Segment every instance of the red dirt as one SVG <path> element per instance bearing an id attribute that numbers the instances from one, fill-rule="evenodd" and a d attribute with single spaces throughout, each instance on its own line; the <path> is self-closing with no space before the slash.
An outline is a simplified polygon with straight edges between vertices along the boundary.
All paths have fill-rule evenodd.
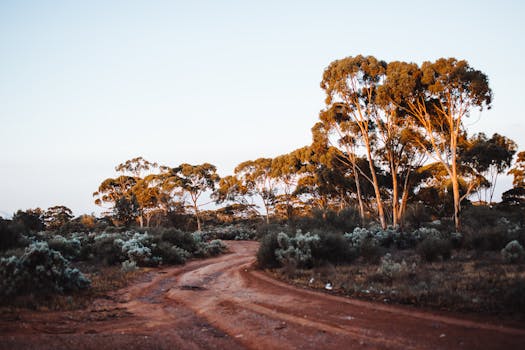
<path id="1" fill-rule="evenodd" d="M 525 348 L 525 330 L 454 315 L 425 312 L 408 308 L 354 300 L 296 288 L 274 280 L 252 268 L 258 242 L 229 242 L 230 254 L 211 259 L 191 262 L 182 267 L 172 267 L 156 270 L 136 283 L 95 302 L 86 310 L 62 312 L 36 312 L 28 311 L 0 315 L 0 349 L 113 349 L 121 347 L 132 349 L 347 349 L 359 348 L 380 349 L 517 349 Z"/>

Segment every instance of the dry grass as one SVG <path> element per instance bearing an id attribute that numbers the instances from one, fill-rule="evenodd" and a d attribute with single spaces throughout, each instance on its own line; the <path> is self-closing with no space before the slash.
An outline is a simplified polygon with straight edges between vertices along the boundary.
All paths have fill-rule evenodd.
<path id="1" fill-rule="evenodd" d="M 456 253 L 450 260 L 431 263 L 422 262 L 418 256 L 413 253 L 405 251 L 395 251 L 391 254 L 396 262 L 405 261 L 407 268 L 389 277 L 378 271 L 379 264 L 372 264 L 359 260 L 348 266 L 333 266 L 329 265 L 308 270 L 299 270 L 288 268 L 277 269 L 270 272 L 276 277 L 299 286 L 324 290 L 326 283 L 330 282 L 333 286 L 331 293 L 335 293 L 370 300 L 374 300 L 389 303 L 409 304 L 443 310 L 462 311 L 490 314 L 502 314 L 525 320 L 525 263 L 515 264 L 504 264 L 497 252 L 487 253 L 482 256 L 472 256 L 467 252 Z"/>

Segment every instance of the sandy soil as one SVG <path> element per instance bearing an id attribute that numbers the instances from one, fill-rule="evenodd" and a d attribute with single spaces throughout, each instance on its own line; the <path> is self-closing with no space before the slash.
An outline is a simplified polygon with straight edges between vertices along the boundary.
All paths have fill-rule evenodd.
<path id="1" fill-rule="evenodd" d="M 457 315 L 425 312 L 411 308 L 359 301 L 296 288 L 274 280 L 252 268 L 258 242 L 229 242 L 230 254 L 211 259 L 190 262 L 184 266 L 159 269 L 144 276 L 134 284 L 95 302 L 86 310 L 63 312 L 23 312 L 0 315 L 0 349 L 116 349 L 122 347 L 128 349 L 351 349 L 356 348 L 381 349 L 525 349 L 525 329 Z"/>

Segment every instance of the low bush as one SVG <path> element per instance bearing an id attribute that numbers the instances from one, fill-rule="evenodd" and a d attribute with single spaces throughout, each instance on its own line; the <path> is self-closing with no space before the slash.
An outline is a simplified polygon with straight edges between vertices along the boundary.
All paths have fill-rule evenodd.
<path id="1" fill-rule="evenodd" d="M 257 263 L 260 268 L 275 268 L 280 266 L 280 264 L 275 253 L 280 247 L 277 238 L 278 233 L 274 232 L 265 234 L 260 242 L 259 248 L 257 252 Z"/>
<path id="2" fill-rule="evenodd" d="M 514 240 L 510 242 L 501 250 L 501 254 L 504 261 L 508 263 L 517 263 L 515 262 L 522 261 L 525 257 L 525 251 L 521 244 L 516 240 Z"/>
<path id="3" fill-rule="evenodd" d="M 20 258 L 14 256 L 0 259 L 0 294 L 7 297 L 30 294 L 36 292 L 41 295 L 46 295 L 84 289 L 90 285 L 90 282 L 78 269 L 69 267 L 69 263 L 58 251 L 50 249 L 46 242 L 38 242 L 31 244 Z"/>
<path id="4" fill-rule="evenodd" d="M 416 249 L 421 258 L 428 262 L 432 262 L 438 260 L 439 257 L 443 260 L 447 260 L 450 258 L 452 250 L 452 245 L 450 241 L 446 239 L 441 238 L 434 236 L 429 236 L 421 241 L 418 245 Z"/>
<path id="5" fill-rule="evenodd" d="M 222 242 L 221 240 L 216 239 L 209 242 L 204 242 L 200 248 L 199 246 L 199 250 L 203 252 L 203 256 L 206 257 L 212 256 L 216 256 L 225 252 L 227 248 Z"/>
<path id="6" fill-rule="evenodd" d="M 167 242 L 161 241 L 155 245 L 152 249 L 152 254 L 157 257 L 161 258 L 163 263 L 170 264 L 184 264 L 191 255 L 189 252 L 179 247 Z"/>
<path id="7" fill-rule="evenodd" d="M 276 257 L 281 265 L 305 268 L 313 267 L 313 260 L 312 249 L 319 244 L 320 239 L 317 234 L 305 233 L 305 234 L 299 231 L 294 235 L 290 236 L 283 232 L 281 232 L 277 235 L 277 239 L 279 247 L 275 252 Z"/>
<path id="8" fill-rule="evenodd" d="M 406 278 L 410 274 L 411 270 L 403 259 L 400 263 L 394 261 L 390 253 L 386 253 L 381 259 L 380 265 L 377 270 L 377 273 L 383 277 L 390 280 Z"/>
<path id="9" fill-rule="evenodd" d="M 13 230 L 10 226 L 11 221 L 0 218 L 0 251 L 2 251 L 17 246 L 19 242 L 20 234 L 17 230 Z"/>
<path id="10" fill-rule="evenodd" d="M 81 242 L 79 238 L 75 237 L 68 239 L 60 235 L 56 235 L 49 239 L 48 244 L 50 248 L 58 251 L 66 258 L 70 260 L 74 260 L 78 258 L 81 254 L 81 250 L 82 246 Z"/>
<path id="11" fill-rule="evenodd" d="M 314 232 L 320 237 L 319 243 L 312 247 L 312 253 L 315 265 L 320 265 L 326 262 L 336 265 L 353 262 L 357 255 L 357 250 L 349 245 L 351 244 L 346 240 L 342 234 L 329 232 Z"/>

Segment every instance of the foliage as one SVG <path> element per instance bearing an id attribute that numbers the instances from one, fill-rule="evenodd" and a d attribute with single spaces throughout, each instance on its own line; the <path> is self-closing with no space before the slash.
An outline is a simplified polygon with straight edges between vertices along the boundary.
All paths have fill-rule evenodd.
<path id="1" fill-rule="evenodd" d="M 0 252 L 10 248 L 15 247 L 18 243 L 21 236 L 20 233 L 12 229 L 10 220 L 5 220 L 0 218 Z"/>
<path id="2" fill-rule="evenodd" d="M 50 239 L 48 241 L 49 248 L 58 251 L 66 258 L 70 260 L 74 260 L 80 256 L 82 247 L 81 240 L 77 237 L 73 237 L 69 239 L 63 236 L 59 235 L 55 235 Z"/>
<path id="3" fill-rule="evenodd" d="M 402 260 L 401 263 L 394 261 L 391 254 L 387 252 L 381 259 L 380 265 L 377 270 L 377 273 L 386 278 L 391 280 L 394 279 L 400 279 L 408 276 L 411 271 L 415 269 L 413 266 L 411 270 L 405 261 L 406 260 Z"/>
<path id="4" fill-rule="evenodd" d="M 508 263 L 515 263 L 524 259 L 525 257 L 525 251 L 523 247 L 518 241 L 514 240 L 510 242 L 501 250 L 501 254 L 504 261 Z"/>
<path id="5" fill-rule="evenodd" d="M 55 230 L 60 228 L 70 222 L 73 217 L 72 211 L 68 207 L 59 205 L 60 206 L 54 206 L 49 208 L 44 212 L 43 216 L 43 220 L 45 224 L 46 230 Z"/>
<path id="6" fill-rule="evenodd" d="M 276 232 L 271 232 L 264 235 L 261 240 L 259 248 L 256 255 L 257 259 L 257 263 L 260 268 L 275 268 L 280 266 L 280 263 L 277 258 L 275 253 L 280 247 L 279 243 L 277 239 L 278 233 Z"/>
<path id="7" fill-rule="evenodd" d="M 5 297 L 34 293 L 45 294 L 59 293 L 78 290 L 87 288 L 91 283 L 78 269 L 69 267 L 69 262 L 58 252 L 49 248 L 46 242 L 36 242 L 27 247 L 21 258 L 12 257 L 0 259 L 0 292 Z"/>
<path id="8" fill-rule="evenodd" d="M 283 232 L 278 233 L 277 240 L 279 247 L 275 252 L 275 255 L 278 261 L 283 265 L 289 265 L 297 267 L 311 267 L 313 264 L 313 260 L 312 249 L 317 246 L 320 240 L 319 236 L 316 234 L 307 233 L 303 234 L 301 231 L 297 231 L 296 235 L 290 236 Z"/>
<path id="9" fill-rule="evenodd" d="M 326 263 L 337 265 L 353 262 L 357 255 L 357 250 L 351 247 L 349 243 L 342 234 L 323 231 L 314 231 L 319 237 L 319 242 L 311 248 L 315 264 L 320 265 Z"/>
<path id="10" fill-rule="evenodd" d="M 420 242 L 417 247 L 417 251 L 421 257 L 423 259 L 428 262 L 432 262 L 437 260 L 439 258 L 446 260 L 450 258 L 452 249 L 452 245 L 450 241 L 446 239 L 440 238 L 434 235 L 429 235 Z"/>

